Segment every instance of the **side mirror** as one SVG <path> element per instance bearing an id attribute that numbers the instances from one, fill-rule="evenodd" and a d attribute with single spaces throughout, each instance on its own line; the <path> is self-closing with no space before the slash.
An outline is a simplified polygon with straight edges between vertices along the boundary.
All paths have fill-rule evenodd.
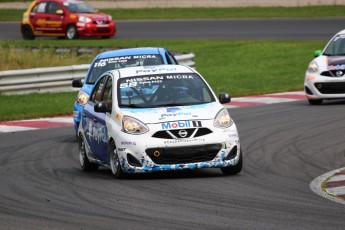
<path id="1" fill-rule="evenodd" d="M 76 79 L 72 81 L 72 87 L 77 88 L 81 88 L 83 85 L 82 80 L 80 79 Z"/>
<path id="2" fill-rule="evenodd" d="M 227 93 L 220 93 L 219 96 L 219 101 L 221 104 L 230 103 L 231 99 L 231 96 Z"/>
<path id="3" fill-rule="evenodd" d="M 63 15 L 64 14 L 63 10 L 59 9 L 58 11 L 57 9 L 55 13 L 58 15 Z"/>
<path id="4" fill-rule="evenodd" d="M 314 53 L 314 57 L 317 57 L 321 55 L 322 51 L 323 50 L 315 50 Z"/>
<path id="5" fill-rule="evenodd" d="M 94 106 L 94 111 L 100 113 L 105 113 L 109 112 L 109 113 L 111 112 L 111 108 L 108 108 L 108 106 L 106 102 L 104 101 L 103 101 L 96 103 Z"/>

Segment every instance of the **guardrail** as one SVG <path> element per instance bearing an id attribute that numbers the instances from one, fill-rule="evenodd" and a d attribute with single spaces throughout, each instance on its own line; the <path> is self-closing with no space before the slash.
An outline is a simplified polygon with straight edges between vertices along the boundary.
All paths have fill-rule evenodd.
<path id="1" fill-rule="evenodd" d="M 56 67 L 42 68 L 27 69 L 23 70 L 18 70 L 0 71 L 0 94 L 6 95 L 15 94 L 41 93 L 46 92 L 63 92 L 76 91 L 80 89 L 73 88 L 71 83 L 75 79 L 84 79 L 85 76 L 90 65 L 88 64 L 84 64 L 82 65 L 77 65 Z M 183 54 L 175 55 L 175 57 L 180 64 L 192 67 L 196 67 L 193 58 L 196 56 L 192 53 L 187 54 Z"/>

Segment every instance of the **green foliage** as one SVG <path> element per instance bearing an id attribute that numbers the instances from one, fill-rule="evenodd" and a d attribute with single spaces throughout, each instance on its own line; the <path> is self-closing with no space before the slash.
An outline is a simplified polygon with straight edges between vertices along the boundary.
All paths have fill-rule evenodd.
<path id="1" fill-rule="evenodd" d="M 73 104 L 77 96 L 77 92 L 69 92 L 67 93 L 49 93 L 37 94 L 37 93 L 25 95 L 14 95 L 8 96 L 4 95 L 0 95 L 0 107 L 2 108 L 0 111 L 0 121 L 14 120 L 27 119 L 41 117 L 50 117 L 62 115 L 71 115 L 73 108 Z"/>

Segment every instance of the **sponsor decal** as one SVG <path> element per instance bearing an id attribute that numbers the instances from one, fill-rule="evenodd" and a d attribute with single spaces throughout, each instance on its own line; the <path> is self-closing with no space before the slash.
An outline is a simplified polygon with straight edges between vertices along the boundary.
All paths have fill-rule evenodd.
<path id="1" fill-rule="evenodd" d="M 127 149 L 125 148 L 118 148 L 118 151 L 125 151 Z"/>
<path id="2" fill-rule="evenodd" d="M 328 57 L 328 63 L 327 70 L 345 70 L 345 58 L 343 57 Z"/>
<path id="3" fill-rule="evenodd" d="M 52 28 L 61 27 L 62 21 L 48 21 L 44 19 L 41 19 L 37 20 L 36 24 L 41 27 L 45 27 Z"/>
<path id="4" fill-rule="evenodd" d="M 345 70 L 345 64 L 341 64 L 343 65 L 333 65 L 327 66 L 327 70 Z"/>
<path id="5" fill-rule="evenodd" d="M 98 143 L 102 142 L 105 143 L 107 142 L 107 128 L 104 126 L 97 128 L 93 126 L 91 122 L 89 122 L 88 127 L 88 132 L 86 132 L 86 135 L 90 138 L 88 139 L 93 140 L 97 142 Z"/>
<path id="6" fill-rule="evenodd" d="M 163 130 L 170 129 L 177 129 L 195 127 L 202 127 L 202 125 L 201 121 L 178 121 L 174 122 L 166 122 L 161 124 Z"/>
<path id="7" fill-rule="evenodd" d="M 152 67 L 147 66 L 149 67 L 143 67 L 145 68 L 141 70 L 137 70 L 136 73 L 155 73 L 165 71 L 163 72 L 168 71 L 176 71 L 176 68 L 172 67 L 160 67 L 158 68 L 150 66 Z"/>
<path id="8" fill-rule="evenodd" d="M 233 141 L 236 140 L 240 139 L 238 138 L 240 137 L 236 134 L 229 134 L 229 139 Z"/>
<path id="9" fill-rule="evenodd" d="M 166 117 L 170 117 L 185 116 L 190 116 L 193 114 L 190 112 L 178 112 L 176 113 L 170 113 L 164 114 L 166 113 L 161 114 L 162 119 L 163 118 Z"/>
<path id="10" fill-rule="evenodd" d="M 173 144 L 186 143 L 201 142 L 205 142 L 205 139 L 201 138 L 193 138 L 191 139 L 180 139 L 168 140 L 164 141 L 164 144 Z"/>
<path id="11" fill-rule="evenodd" d="M 121 141 L 121 145 L 134 145 L 135 147 L 136 143 L 135 141 L 134 141 Z"/>

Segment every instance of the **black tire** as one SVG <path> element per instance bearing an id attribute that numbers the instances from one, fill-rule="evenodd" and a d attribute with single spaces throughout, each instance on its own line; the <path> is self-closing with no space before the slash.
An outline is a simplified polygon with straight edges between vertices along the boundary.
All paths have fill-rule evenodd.
<path id="1" fill-rule="evenodd" d="M 323 100 L 321 99 L 308 99 L 310 105 L 321 105 Z"/>
<path id="2" fill-rule="evenodd" d="M 73 25 L 69 25 L 66 30 L 66 38 L 69 39 L 76 39 L 77 37 L 77 30 L 75 26 Z"/>
<path id="3" fill-rule="evenodd" d="M 22 27 L 21 32 L 23 39 L 28 40 L 33 40 L 35 37 L 31 28 L 29 25 L 26 25 Z"/>
<path id="4" fill-rule="evenodd" d="M 120 164 L 120 160 L 118 154 L 117 149 L 114 142 L 111 142 L 109 150 L 109 162 L 112 174 L 118 179 L 120 179 L 124 177 L 124 174 Z"/>
<path id="5" fill-rule="evenodd" d="M 240 150 L 240 155 L 238 163 L 234 166 L 228 167 L 220 168 L 223 174 L 226 175 L 233 175 L 237 174 L 241 172 L 243 163 L 242 154 L 242 150 Z"/>
<path id="6" fill-rule="evenodd" d="M 80 165 L 83 171 L 94 171 L 98 169 L 99 165 L 90 162 L 86 154 L 85 143 L 85 141 L 82 135 L 80 133 L 78 140 L 78 152 Z"/>

